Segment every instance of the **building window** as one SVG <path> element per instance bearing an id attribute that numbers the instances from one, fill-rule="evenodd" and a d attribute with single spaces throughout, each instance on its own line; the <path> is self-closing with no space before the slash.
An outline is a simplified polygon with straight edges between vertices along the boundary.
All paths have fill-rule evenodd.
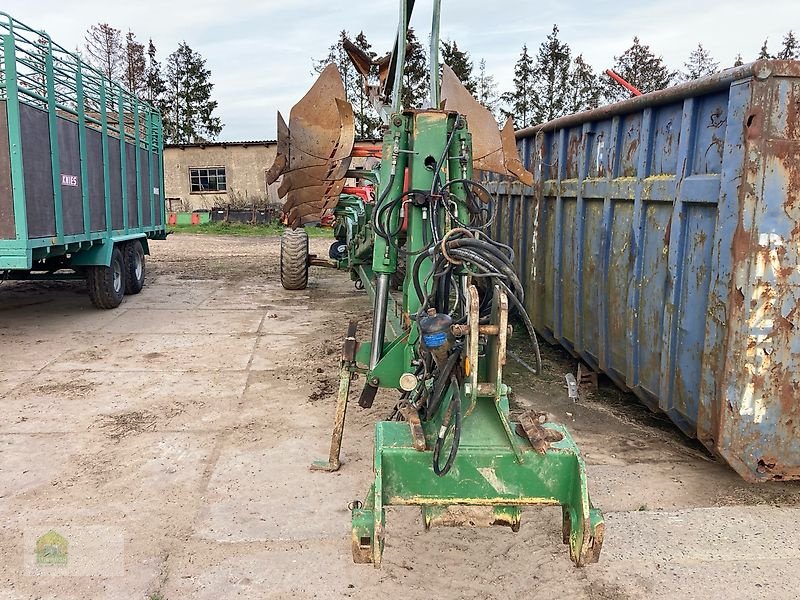
<path id="1" fill-rule="evenodd" d="M 189 171 L 191 193 L 223 193 L 227 192 L 225 167 L 203 167 L 201 168 L 190 168 Z"/>

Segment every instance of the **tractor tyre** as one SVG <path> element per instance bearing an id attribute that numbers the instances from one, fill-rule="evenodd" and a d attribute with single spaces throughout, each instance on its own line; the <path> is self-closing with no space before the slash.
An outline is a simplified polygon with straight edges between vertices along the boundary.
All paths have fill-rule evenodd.
<path id="1" fill-rule="evenodd" d="M 87 284 L 91 301 L 97 308 L 108 309 L 116 308 L 121 304 L 125 291 L 125 261 L 119 247 L 115 245 L 112 252 L 110 266 L 91 266 L 86 269 Z"/>
<path id="2" fill-rule="evenodd" d="M 140 240 L 134 240 L 124 244 L 125 280 L 125 293 L 130 295 L 137 294 L 141 291 L 144 286 L 145 280 L 145 257 L 143 245 Z"/>
<path id="3" fill-rule="evenodd" d="M 283 288 L 287 290 L 301 290 L 306 288 L 308 283 L 309 257 L 309 245 L 307 232 L 301 228 L 296 229 L 286 229 L 281 236 L 280 263 L 280 277 Z"/>

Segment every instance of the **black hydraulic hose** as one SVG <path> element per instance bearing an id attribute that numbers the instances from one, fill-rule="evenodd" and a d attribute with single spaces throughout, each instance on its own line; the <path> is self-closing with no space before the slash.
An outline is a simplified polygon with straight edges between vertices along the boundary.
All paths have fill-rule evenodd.
<path id="1" fill-rule="evenodd" d="M 457 117 L 442 154 L 434 169 L 434 176 L 430 192 L 432 196 L 442 188 L 437 188 L 437 184 L 439 183 L 439 175 L 443 165 L 448 156 L 452 142 L 458 129 L 460 123 L 461 117 Z"/>
<path id="2" fill-rule="evenodd" d="M 464 346 L 459 346 L 450 354 L 445 362 L 441 367 L 438 376 L 436 376 L 425 410 L 425 420 L 431 419 L 437 411 L 445 394 L 445 390 L 457 364 Z"/>
<path id="3" fill-rule="evenodd" d="M 504 279 L 510 281 L 515 291 L 515 295 L 518 295 L 524 302 L 524 289 L 521 282 L 513 268 L 503 262 L 493 261 L 485 256 L 466 249 L 452 250 L 448 250 L 448 253 L 455 258 L 462 258 L 467 261 L 474 264 L 479 264 L 491 270 L 501 273 Z"/>
<path id="4" fill-rule="evenodd" d="M 538 340 L 535 330 L 528 314 L 524 306 L 519 300 L 501 281 L 497 283 L 506 290 L 508 297 L 517 309 L 525 325 L 534 347 L 535 365 L 538 373 L 542 374 L 542 362 Z"/>
<path id="5" fill-rule="evenodd" d="M 513 267 L 514 255 L 513 250 L 503 245 L 499 245 L 487 239 L 480 239 L 465 237 L 460 238 L 454 238 L 453 241 L 458 246 L 482 248 L 490 252 L 500 260 Z M 502 250 L 507 250 L 511 252 L 507 253 Z"/>
<path id="6" fill-rule="evenodd" d="M 433 469 L 435 474 L 440 477 L 446 475 L 451 469 L 453 465 L 459 449 L 462 424 L 460 391 L 457 378 L 453 374 L 450 378 L 451 398 L 436 440 L 433 453 Z M 448 456 L 444 466 L 440 466 L 440 459 L 443 446 L 448 433 L 452 426 L 452 439 Z"/>
<path id="7" fill-rule="evenodd" d="M 493 200 L 493 210 L 490 219 L 485 223 L 475 227 L 476 229 L 483 230 L 487 229 L 495 220 L 497 212 L 497 198 L 482 184 L 476 181 L 463 178 L 456 178 L 447 181 L 441 188 L 441 193 L 448 189 L 451 185 L 460 184 L 470 187 L 474 187 L 484 192 L 487 196 Z"/>
<path id="8" fill-rule="evenodd" d="M 372 221 L 373 229 L 381 238 L 388 239 L 380 233 L 376 223 L 377 219 L 377 214 L 380 208 L 390 191 L 395 178 L 395 174 L 391 173 L 388 181 L 379 198 L 375 204 L 372 214 Z"/>

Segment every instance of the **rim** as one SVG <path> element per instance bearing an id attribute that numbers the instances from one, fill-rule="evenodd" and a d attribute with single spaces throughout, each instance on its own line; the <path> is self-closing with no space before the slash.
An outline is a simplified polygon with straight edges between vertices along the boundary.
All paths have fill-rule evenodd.
<path id="1" fill-rule="evenodd" d="M 122 269 L 119 261 L 114 261 L 113 266 L 113 287 L 115 292 L 119 293 L 122 288 Z"/>
<path id="2" fill-rule="evenodd" d="M 141 280 L 143 276 L 144 267 L 143 252 L 137 251 L 135 254 L 135 261 L 134 270 L 135 276 L 137 280 Z"/>

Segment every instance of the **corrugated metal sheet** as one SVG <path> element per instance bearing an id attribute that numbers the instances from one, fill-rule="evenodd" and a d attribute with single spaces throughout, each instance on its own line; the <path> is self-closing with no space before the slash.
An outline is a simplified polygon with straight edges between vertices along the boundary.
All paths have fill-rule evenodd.
<path id="1" fill-rule="evenodd" d="M 516 248 L 520 275 L 527 281 L 529 311 L 541 336 L 560 344 L 637 395 L 650 408 L 662 410 L 687 434 L 698 438 L 748 480 L 800 479 L 800 62 L 761 61 L 694 82 L 593 111 L 567 117 L 517 133 L 520 152 L 536 179 L 533 189 L 506 183 L 495 184 L 500 195 L 493 235 Z"/>

